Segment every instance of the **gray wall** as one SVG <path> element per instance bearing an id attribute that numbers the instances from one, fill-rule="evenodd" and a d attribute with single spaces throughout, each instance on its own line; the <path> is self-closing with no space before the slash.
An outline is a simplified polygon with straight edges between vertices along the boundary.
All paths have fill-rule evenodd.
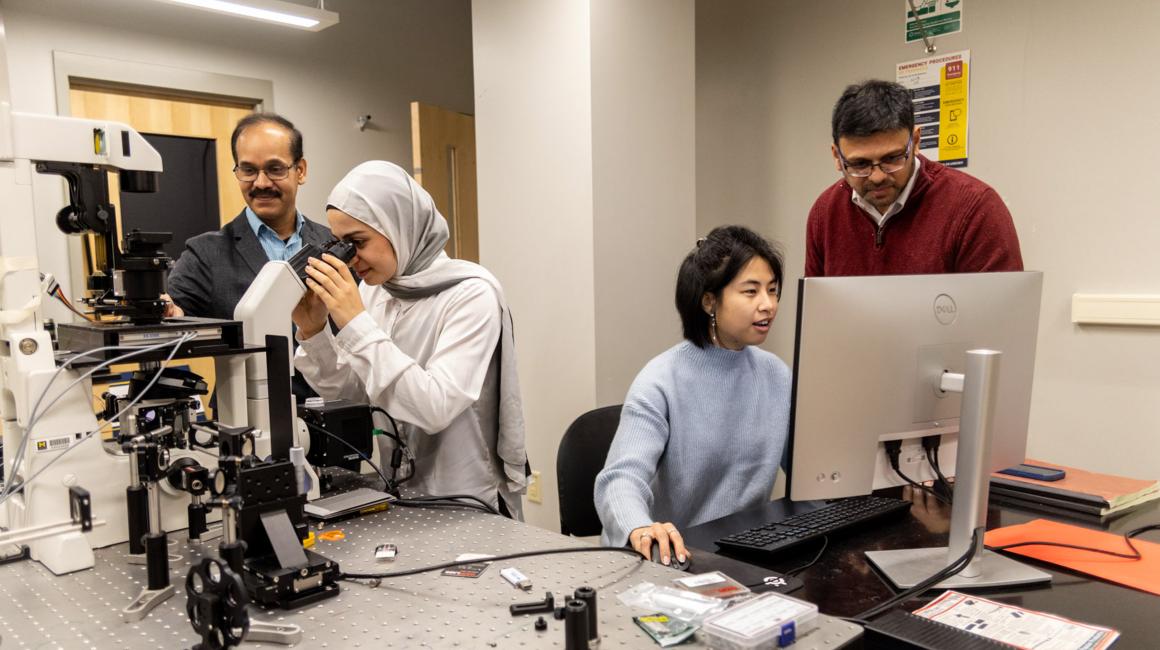
<path id="1" fill-rule="evenodd" d="M 1145 1 L 1116 3 L 974 0 L 966 4 L 965 32 L 936 39 L 939 53 L 971 49 L 970 173 L 994 186 L 1013 212 L 1027 268 L 1045 271 L 1029 449 L 1031 457 L 1098 470 L 1155 478 L 1160 463 L 1160 333 L 1156 329 L 1076 326 L 1069 321 L 1073 292 L 1160 294 L 1160 210 L 1154 196 L 1159 183 L 1154 158 L 1160 147 L 1160 91 L 1154 62 L 1160 58 L 1160 3 Z M 817 194 L 837 178 L 829 151 L 829 117 L 833 102 L 846 84 L 868 78 L 894 78 L 894 64 L 924 56 L 922 45 L 902 45 L 902 2 L 717 0 L 697 2 L 697 200 L 699 232 L 728 221 L 752 225 L 786 244 L 790 282 L 802 274 L 805 218 Z M 768 347 L 788 361 L 793 351 L 793 299 L 784 301 Z"/>

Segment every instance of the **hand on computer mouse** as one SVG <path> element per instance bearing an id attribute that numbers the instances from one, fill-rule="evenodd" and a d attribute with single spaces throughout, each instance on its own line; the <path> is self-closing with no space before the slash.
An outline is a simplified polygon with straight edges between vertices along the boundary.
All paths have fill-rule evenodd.
<path id="1" fill-rule="evenodd" d="M 642 526 L 630 532 L 629 539 L 634 549 L 647 559 L 669 565 L 675 560 L 678 564 L 685 564 L 690 560 L 691 555 L 685 546 L 681 534 L 671 522 L 655 522 L 647 526 Z M 654 558 L 653 547 L 655 543 L 658 552 Z"/>
<path id="2" fill-rule="evenodd" d="M 683 557 L 679 556 L 671 558 L 671 563 L 665 563 L 672 567 L 682 571 L 688 571 L 692 563 L 692 557 L 686 553 Z M 662 560 L 659 541 L 653 540 L 651 548 L 651 560 L 655 563 L 662 563 Z"/>

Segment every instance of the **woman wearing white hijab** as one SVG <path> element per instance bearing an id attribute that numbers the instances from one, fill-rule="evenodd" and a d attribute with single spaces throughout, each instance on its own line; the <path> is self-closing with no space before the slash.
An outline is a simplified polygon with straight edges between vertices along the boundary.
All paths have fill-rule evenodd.
<path id="1" fill-rule="evenodd" d="M 408 485 L 430 495 L 470 494 L 497 508 L 502 504 L 516 519 L 523 519 L 520 495 L 526 490 L 524 428 L 510 318 L 500 283 L 480 265 L 449 258 L 443 251 L 449 228 L 430 197 L 402 168 L 382 160 L 359 164 L 333 189 L 327 202 L 327 217 L 334 236 L 354 243 L 356 254 L 349 264 L 363 281 L 357 285 L 348 267 L 331 255 L 309 261 L 308 293 L 292 314 L 300 343 L 294 365 L 323 398 L 368 401 L 399 420 L 402 435 L 415 457 L 415 475 Z M 380 458 L 390 458 L 391 442 L 380 436 Z M 328 315 L 339 332 L 335 335 L 327 325 Z"/>

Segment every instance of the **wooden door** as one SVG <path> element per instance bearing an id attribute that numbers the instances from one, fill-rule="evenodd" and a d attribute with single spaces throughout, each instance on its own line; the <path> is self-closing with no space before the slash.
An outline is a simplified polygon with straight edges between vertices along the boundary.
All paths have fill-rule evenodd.
<path id="1" fill-rule="evenodd" d="M 412 102 L 413 176 L 432 196 L 438 209 L 448 221 L 450 238 L 445 249 L 450 257 L 479 262 L 478 217 L 476 187 L 476 166 L 475 129 L 473 116 L 418 102 Z"/>

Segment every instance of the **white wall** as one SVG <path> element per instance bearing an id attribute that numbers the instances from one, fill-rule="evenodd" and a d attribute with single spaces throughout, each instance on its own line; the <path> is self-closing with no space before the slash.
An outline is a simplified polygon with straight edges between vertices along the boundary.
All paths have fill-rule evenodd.
<path id="1" fill-rule="evenodd" d="M 502 280 L 514 312 L 531 464 L 542 473 L 543 505 L 525 503 L 526 520 L 545 528 L 559 530 L 555 454 L 564 430 L 578 415 L 600 404 L 620 403 L 631 380 L 646 360 L 679 339 L 671 297 L 676 264 L 694 239 L 693 59 L 692 2 L 593 0 L 584 1 L 484 0 L 473 3 L 481 261 Z"/>
<path id="2" fill-rule="evenodd" d="M 560 530 L 555 477 L 555 453 L 559 439 L 572 418 L 595 405 L 595 319 L 594 308 L 591 129 L 590 19 L 587 2 L 526 2 L 518 0 L 484 0 L 472 6 L 481 263 L 501 280 L 513 311 L 529 456 L 532 466 L 542 473 L 543 506 L 525 502 L 525 519 L 544 528 Z"/>
<path id="3" fill-rule="evenodd" d="M 315 34 L 166 4 L 133 0 L 103 0 L 99 3 L 76 0 L 4 0 L 0 5 L 7 29 L 13 110 L 57 114 L 52 53 L 56 51 L 271 80 L 274 88 L 274 109 L 291 119 L 304 134 L 305 155 L 310 163 L 308 181 L 299 194 L 299 206 L 307 216 L 324 222 L 323 207 L 328 192 L 349 169 L 363 161 L 381 157 L 411 168 L 410 101 L 418 100 L 465 112 L 473 112 L 470 4 L 465 0 L 393 0 L 389 2 L 331 0 L 326 7 L 340 14 L 340 24 Z M 39 252 L 44 270 L 54 270 L 66 262 L 64 237 L 48 222 L 40 226 Z M 38 212 L 49 222 L 61 204 L 63 183 L 55 178 L 38 179 Z M 372 127 L 360 133 L 353 124 L 357 114 L 372 114 Z"/>
<path id="4" fill-rule="evenodd" d="M 646 362 L 681 339 L 680 325 L 674 305 L 675 280 L 679 263 L 695 243 L 695 100 L 694 5 L 692 0 L 600 0 L 592 2 L 592 129 L 595 236 L 597 405 L 621 404 L 631 381 Z"/>
<path id="5" fill-rule="evenodd" d="M 1080 0 L 1007 2 L 1000 0 L 973 0 L 965 6 L 965 32 L 936 39 L 939 53 L 971 48 L 970 173 L 993 185 L 1009 205 L 1019 232 L 1026 268 L 1045 271 L 1029 448 L 1030 456 L 1096 470 L 1156 478 L 1160 472 L 1160 330 L 1071 325 L 1070 300 L 1072 293 L 1160 293 L 1160 212 L 1154 195 L 1160 184 L 1154 157 L 1160 149 L 1160 94 L 1155 67 L 1160 51 L 1154 28 L 1160 21 L 1160 4 L 1143 0 L 1108 5 Z M 766 2 L 762 0 L 712 0 L 697 3 L 697 187 L 698 231 L 733 220 L 748 224 L 785 243 L 790 281 L 802 274 L 805 218 L 815 197 L 837 178 L 829 152 L 829 118 L 833 103 L 846 84 L 870 78 L 893 79 L 895 63 L 925 56 L 921 45 L 902 45 L 903 1 Z M 784 302 L 769 347 L 787 360 L 792 356 L 794 303 Z"/>

